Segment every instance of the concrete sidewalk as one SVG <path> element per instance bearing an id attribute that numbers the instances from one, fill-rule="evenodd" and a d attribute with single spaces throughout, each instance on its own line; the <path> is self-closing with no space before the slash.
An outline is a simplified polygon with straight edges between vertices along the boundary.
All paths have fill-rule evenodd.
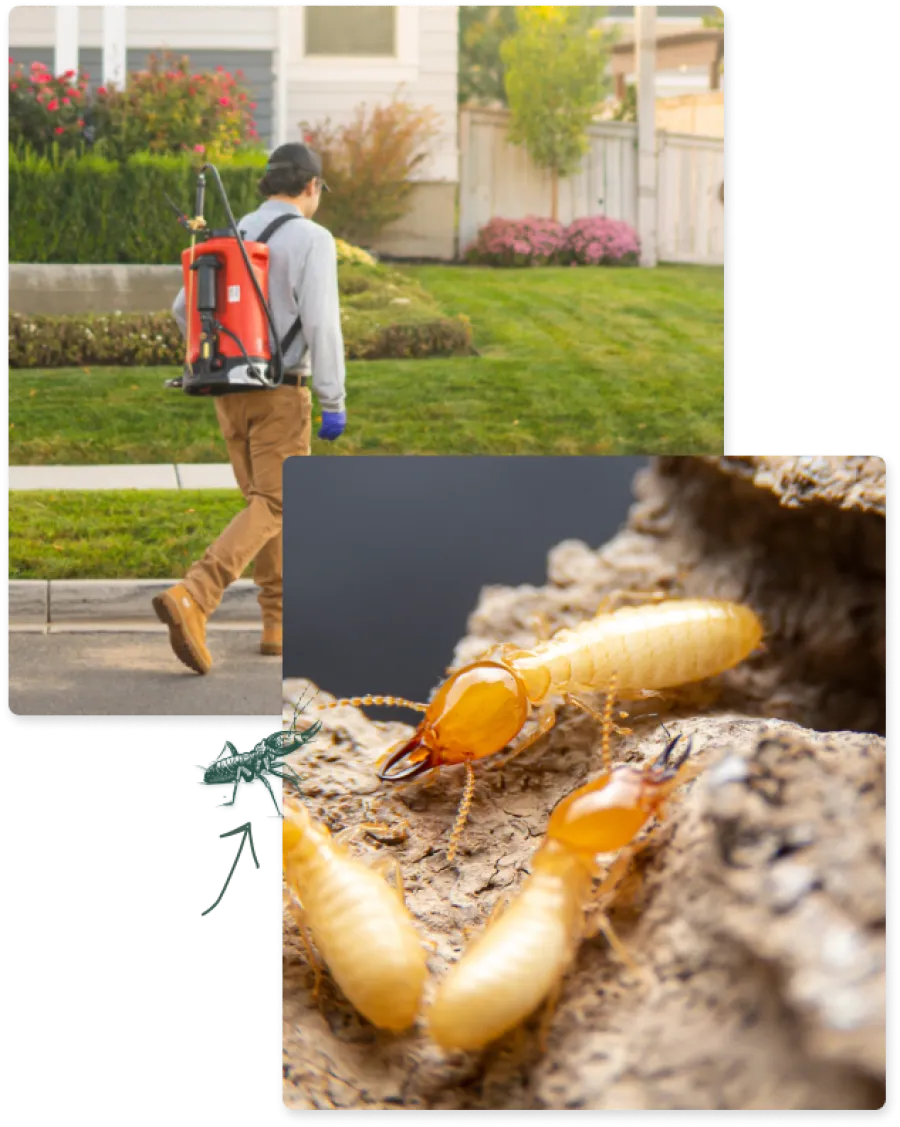
<path id="1" fill-rule="evenodd" d="M 178 580 L 168 578 L 152 580 L 9 580 L 9 627 L 12 632 L 52 633 L 91 630 L 166 630 L 155 614 L 151 601 L 153 596 L 168 588 Z M 222 602 L 209 623 L 209 628 L 240 629 L 260 629 L 261 614 L 257 598 L 258 590 L 252 580 L 242 578 L 226 589 Z"/>
<path id="2" fill-rule="evenodd" d="M 16 714 L 73 716 L 78 715 L 264 715 L 275 719 L 281 708 L 281 657 L 260 655 L 258 632 L 212 630 L 207 640 L 215 663 L 207 676 L 198 676 L 181 664 L 173 654 L 165 632 L 118 630 L 114 632 L 84 630 L 60 634 L 12 633 L 9 639 L 9 707 Z"/>
<path id="3" fill-rule="evenodd" d="M 236 489 L 237 485 L 230 464 L 196 464 L 153 464 L 77 465 L 73 466 L 51 465 L 13 466 L 9 468 L 9 491 L 44 490 L 129 490 Z"/>

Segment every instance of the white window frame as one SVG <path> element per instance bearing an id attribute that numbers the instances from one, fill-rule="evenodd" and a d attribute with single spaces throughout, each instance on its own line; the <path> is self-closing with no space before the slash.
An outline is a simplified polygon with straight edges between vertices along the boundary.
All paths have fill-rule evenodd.
<path id="1" fill-rule="evenodd" d="M 325 82 L 361 84 L 370 81 L 383 81 L 399 83 L 416 81 L 419 74 L 419 7 L 408 5 L 394 5 L 396 16 L 396 53 L 391 56 L 347 56 L 307 55 L 305 39 L 305 7 L 299 8 L 299 43 L 295 44 L 297 61 L 290 69 L 291 80 L 310 80 Z"/>

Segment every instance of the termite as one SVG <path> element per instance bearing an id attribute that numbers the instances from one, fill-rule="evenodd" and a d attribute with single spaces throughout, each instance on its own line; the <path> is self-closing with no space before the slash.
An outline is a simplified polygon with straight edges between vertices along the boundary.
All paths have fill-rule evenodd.
<path id="1" fill-rule="evenodd" d="M 283 832 L 284 880 L 294 899 L 295 914 L 306 951 L 317 971 L 316 992 L 320 975 L 312 946 L 313 942 L 338 986 L 356 1009 L 375 1026 L 397 1032 L 410 1028 L 418 1014 L 427 974 L 426 956 L 405 903 L 400 871 L 395 858 L 374 866 L 352 857 L 345 843 L 362 825 L 333 837 L 325 825 L 312 819 L 305 807 L 287 804 Z M 397 886 L 390 885 L 379 869 L 392 869 Z"/>
<path id="2" fill-rule="evenodd" d="M 531 872 L 514 901 L 492 921 L 440 983 L 426 1019 L 433 1039 L 444 1049 L 477 1050 L 521 1024 L 546 1000 L 551 1010 L 565 974 L 584 938 L 601 930 L 622 960 L 634 965 L 601 910 L 592 929 L 589 925 L 589 908 L 614 892 L 638 847 L 630 844 L 652 817 L 661 818 L 663 803 L 673 790 L 697 771 L 688 761 L 692 743 L 688 739 L 678 755 L 674 754 L 681 737 L 677 735 L 650 766 L 623 764 L 611 769 L 607 761 L 601 776 L 566 796 L 552 811 L 545 838 L 533 858 Z M 622 851 L 605 873 L 597 855 Z M 605 877 L 592 895 L 592 882 L 599 876 Z"/>
<path id="3" fill-rule="evenodd" d="M 690 599 L 666 601 L 603 613 L 575 627 L 561 630 L 528 651 L 506 643 L 495 647 L 477 661 L 452 672 L 427 705 L 394 697 L 370 696 L 341 699 L 323 706 L 386 704 L 407 707 L 426 714 L 412 737 L 387 754 L 377 774 L 382 781 L 403 782 L 434 768 L 461 763 L 466 767 L 466 782 L 447 856 L 454 858 L 474 792 L 473 761 L 492 756 L 509 746 L 512 755 L 519 754 L 552 728 L 555 722 L 554 696 L 596 715 L 575 693 L 614 689 L 619 696 L 627 699 L 713 677 L 741 662 L 758 646 L 764 633 L 759 619 L 749 607 L 728 601 Z M 535 722 L 532 732 L 522 732 L 532 715 Z"/>

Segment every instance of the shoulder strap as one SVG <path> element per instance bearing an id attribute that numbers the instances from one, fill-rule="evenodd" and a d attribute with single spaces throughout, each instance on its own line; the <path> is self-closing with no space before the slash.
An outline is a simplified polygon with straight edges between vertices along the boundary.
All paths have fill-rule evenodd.
<path id="1" fill-rule="evenodd" d="M 277 216 L 254 241 L 265 244 L 269 241 L 273 234 L 287 222 L 302 217 L 296 212 Z M 303 327 L 299 315 L 291 326 L 280 344 L 282 356 L 285 356 Z"/>
<path id="2" fill-rule="evenodd" d="M 279 215 L 272 221 L 254 241 L 265 244 L 269 241 L 273 234 L 286 223 L 294 219 L 301 219 L 300 215 L 296 213 Z"/>

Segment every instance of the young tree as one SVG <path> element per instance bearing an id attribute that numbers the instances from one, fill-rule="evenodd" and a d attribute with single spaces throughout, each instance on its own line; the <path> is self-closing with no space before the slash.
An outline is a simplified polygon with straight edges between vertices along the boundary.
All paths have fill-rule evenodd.
<path id="1" fill-rule="evenodd" d="M 517 33 L 501 45 L 501 55 L 507 69 L 505 83 L 511 115 L 510 141 L 525 146 L 537 166 L 549 170 L 552 177 L 552 217 L 558 219 L 558 180 L 576 171 L 588 146 L 587 130 L 606 89 L 605 72 L 608 38 L 597 25 L 605 9 L 592 7 L 556 6 L 517 7 Z"/>
<path id="2" fill-rule="evenodd" d="M 702 18 L 702 25 L 706 28 L 711 28 L 724 29 L 724 14 L 721 9 L 715 8 L 712 14 L 706 15 Z"/>
<path id="3" fill-rule="evenodd" d="M 461 105 L 469 102 L 506 104 L 506 95 L 504 83 L 505 69 L 500 53 L 501 43 L 516 32 L 516 8 L 512 6 L 460 6 L 459 11 L 459 67 L 458 100 Z"/>

